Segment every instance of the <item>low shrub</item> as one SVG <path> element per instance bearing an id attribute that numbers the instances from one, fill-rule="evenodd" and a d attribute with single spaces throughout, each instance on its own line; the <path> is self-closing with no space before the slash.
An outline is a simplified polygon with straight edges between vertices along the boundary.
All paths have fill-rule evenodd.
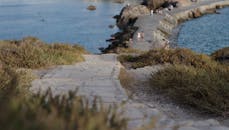
<path id="1" fill-rule="evenodd" d="M 212 67 L 204 68 L 197 68 L 190 66 L 181 65 L 177 65 L 173 66 L 172 65 L 152 75 L 151 84 L 153 89 L 157 89 L 166 94 L 180 103 L 190 105 L 195 107 L 205 112 L 220 115 L 228 116 L 229 110 L 229 67 L 227 66 L 220 65 Z"/>
<path id="2" fill-rule="evenodd" d="M 35 38 L 31 37 L 28 37 L 18 41 L 1 41 L 0 50 L 0 60 L 3 65 L 12 66 L 10 67 L 29 68 L 37 68 L 51 66 L 51 65 L 70 64 L 75 62 L 79 62 L 83 60 L 82 54 L 86 52 L 84 50 L 83 48 L 76 45 L 72 46 L 73 45 L 63 44 L 47 44 Z"/>
<path id="3" fill-rule="evenodd" d="M 198 54 L 188 49 L 178 48 L 176 49 L 168 49 L 170 50 L 162 49 L 157 49 L 151 50 L 148 52 L 144 54 L 137 56 L 132 56 L 128 55 L 126 56 L 122 56 L 119 58 L 122 63 L 124 63 L 126 62 L 130 64 L 132 68 L 138 68 L 151 65 L 160 64 L 167 64 L 165 63 L 172 64 L 180 64 L 203 68 L 209 66 L 216 66 L 217 64 L 215 61 L 211 60 L 212 59 L 208 56 L 203 54 Z"/>
<path id="4" fill-rule="evenodd" d="M 52 94 L 49 90 L 46 94 L 31 94 L 28 90 L 31 85 L 31 82 L 33 78 L 29 69 L 23 69 L 26 68 L 35 68 L 46 67 L 51 65 L 68 64 L 75 62 L 83 61 L 81 54 L 85 53 L 84 49 L 75 45 L 57 44 L 46 44 L 35 38 L 30 37 L 19 41 L 0 41 L 0 114 L 0 127 L 4 130 L 125 130 L 127 125 L 127 120 L 121 117 L 114 107 L 110 108 L 105 107 L 95 98 L 94 102 L 89 104 L 87 100 L 79 96 L 75 96 L 75 92 L 69 92 L 69 96 L 52 96 Z"/>
<path id="5" fill-rule="evenodd" d="M 24 89 L 18 89 L 19 86 L 24 85 L 24 88 L 31 86 L 29 84 L 25 84 L 28 80 L 21 75 L 24 73 L 19 73 L 13 70 L 8 67 L 4 67 L 0 69 L 0 119 L 0 123 L 1 129 L 8 130 L 126 130 L 126 119 L 120 117 L 114 108 L 107 109 L 95 99 L 92 105 L 87 102 L 84 98 L 79 97 L 75 97 L 75 93 L 71 92 L 70 91 L 69 96 L 61 97 L 59 96 L 53 97 L 49 90 L 45 95 L 38 94 L 32 95 L 27 92 L 27 96 Z"/>

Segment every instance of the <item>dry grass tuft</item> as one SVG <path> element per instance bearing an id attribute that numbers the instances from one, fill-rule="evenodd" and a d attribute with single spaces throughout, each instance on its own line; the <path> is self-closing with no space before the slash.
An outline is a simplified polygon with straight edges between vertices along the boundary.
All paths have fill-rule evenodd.
<path id="1" fill-rule="evenodd" d="M 229 116 L 225 114 L 229 112 L 229 67 L 220 65 L 212 67 L 206 68 L 197 68 L 190 66 L 181 65 L 177 65 L 173 66 L 172 65 L 160 71 L 153 75 L 151 80 L 152 88 L 154 89 L 158 89 L 162 92 L 166 94 L 177 101 L 182 104 L 190 105 L 199 109 L 207 113 L 212 113 L 218 115 Z"/>
<path id="2" fill-rule="evenodd" d="M 217 63 L 211 60 L 211 58 L 206 55 L 202 54 L 197 54 L 190 50 L 188 49 L 179 48 L 175 49 L 171 49 L 169 50 L 163 49 L 157 49 L 151 50 L 148 52 L 144 54 L 137 56 L 129 56 L 131 55 L 120 56 L 120 58 L 119 58 L 122 63 L 125 63 L 126 62 L 130 64 L 132 68 L 138 68 L 146 66 L 154 65 L 159 64 L 182 64 L 197 67 L 203 67 L 201 68 L 208 66 L 216 66 L 217 64 Z"/>
<path id="3" fill-rule="evenodd" d="M 25 68 L 37 68 L 63 64 L 71 64 L 71 63 L 83 61 L 83 59 L 82 54 L 86 52 L 83 48 L 76 45 L 72 46 L 73 45 L 63 44 L 46 44 L 39 40 L 35 38 L 31 37 L 28 37 L 18 41 L 1 41 L 0 44 L 0 58 L 1 64 L 12 67 Z"/>
<path id="4" fill-rule="evenodd" d="M 211 54 L 211 57 L 215 60 L 223 64 L 228 65 L 229 65 L 229 47 L 225 47 L 225 48 L 220 49 Z"/>
<path id="5" fill-rule="evenodd" d="M 135 81 L 134 77 L 129 74 L 124 68 L 121 68 L 120 70 L 119 79 L 122 86 L 123 87 L 126 89 L 128 96 L 130 96 L 131 98 L 132 94 L 131 91 L 128 90 L 132 89 L 134 82 Z"/>

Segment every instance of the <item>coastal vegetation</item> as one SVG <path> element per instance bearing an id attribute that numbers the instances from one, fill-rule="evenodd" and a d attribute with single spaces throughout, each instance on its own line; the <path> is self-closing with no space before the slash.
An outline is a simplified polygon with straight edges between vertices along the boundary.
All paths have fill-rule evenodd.
<path id="1" fill-rule="evenodd" d="M 198 54 L 188 49 L 180 48 L 176 48 L 178 49 L 168 49 L 170 50 L 164 49 L 154 49 L 149 51 L 144 54 L 138 56 L 124 55 L 119 57 L 119 58 L 122 63 L 127 63 L 130 67 L 134 68 L 138 68 L 151 65 L 162 64 L 174 64 L 172 65 L 180 64 L 192 66 L 196 67 L 203 68 L 207 66 L 216 66 L 217 64 L 217 62 L 213 61 L 209 56 L 202 54 Z"/>
<path id="2" fill-rule="evenodd" d="M 126 120 L 119 117 L 115 109 L 105 109 L 95 98 L 93 105 L 89 105 L 89 103 L 84 99 L 80 97 L 75 97 L 75 92 L 69 92 L 69 96 L 63 97 L 58 96 L 54 97 L 52 95 L 49 91 L 45 94 L 29 94 L 27 90 L 30 85 L 30 83 L 25 73 L 24 74 L 8 67 L 4 67 L 0 69 L 0 110 L 1 114 L 0 119 L 1 129 L 8 130 L 16 129 L 19 130 L 67 130 L 99 130 L 124 130 L 126 127 Z"/>
<path id="3" fill-rule="evenodd" d="M 215 60 L 223 64 L 229 65 L 229 47 L 225 47 L 225 48 L 220 49 L 211 54 L 211 57 Z"/>
<path id="4" fill-rule="evenodd" d="M 219 66 L 204 68 L 196 68 L 192 66 L 178 65 L 171 65 L 153 75 L 150 81 L 152 88 L 158 90 L 166 95 L 170 96 L 173 99 L 179 103 L 192 106 L 200 110 L 205 113 L 209 113 L 218 115 L 228 117 L 229 103 L 229 67 L 220 65 Z"/>
<path id="5" fill-rule="evenodd" d="M 31 73 L 31 69 L 43 67 L 47 67 L 51 65 L 68 64 L 82 61 L 83 59 L 82 54 L 86 53 L 82 47 L 63 44 L 46 44 L 35 38 L 30 37 L 17 41 L 1 41 L 0 48 L 0 114 L 1 112 L 0 119 L 1 129 L 8 130 L 16 129 L 19 130 L 51 130 L 49 129 L 58 130 L 99 130 L 122 130 L 126 129 L 127 119 L 121 118 L 115 108 L 105 108 L 96 97 L 91 105 L 86 99 L 79 96 L 75 96 L 76 92 L 69 92 L 68 96 L 53 96 L 51 92 L 33 94 L 28 90 L 31 86 L 31 82 L 34 78 Z"/>
<path id="6" fill-rule="evenodd" d="M 46 67 L 54 65 L 67 64 L 71 64 L 75 62 L 78 62 L 83 61 L 82 53 L 83 54 L 87 52 L 81 47 L 77 45 L 62 44 L 58 43 L 51 44 L 47 44 L 34 37 L 28 37 L 21 40 L 9 41 L 0 41 L 0 63 L 4 65 L 12 67 L 27 68 L 33 68 L 31 69 L 37 68 Z"/>
<path id="7" fill-rule="evenodd" d="M 159 64 L 165 65 L 164 68 L 153 74 L 150 80 L 151 86 L 152 89 L 160 92 L 170 97 L 178 103 L 185 105 L 189 105 L 198 109 L 205 113 L 209 113 L 228 117 L 229 103 L 229 67 L 228 65 L 217 62 L 219 58 L 215 57 L 223 57 L 227 54 L 228 50 L 227 48 L 222 49 L 215 52 L 210 56 L 205 55 L 196 53 L 188 49 L 176 48 L 178 49 L 158 49 L 152 50 L 144 54 L 136 56 L 127 55 L 125 56 L 120 56 L 119 58 L 122 63 L 127 65 L 133 68 L 137 68 L 141 67 L 154 65 Z"/>

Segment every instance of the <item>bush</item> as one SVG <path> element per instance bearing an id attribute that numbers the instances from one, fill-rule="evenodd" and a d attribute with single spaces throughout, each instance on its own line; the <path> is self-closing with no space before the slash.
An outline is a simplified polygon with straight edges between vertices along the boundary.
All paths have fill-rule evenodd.
<path id="1" fill-rule="evenodd" d="M 122 56 L 119 58 L 122 63 L 124 63 L 126 62 L 130 64 L 132 68 L 137 68 L 151 65 L 160 64 L 167 64 L 165 63 L 172 64 L 181 64 L 190 66 L 199 67 L 203 68 L 209 66 L 215 66 L 218 64 L 214 61 L 212 61 L 210 57 L 206 55 L 202 54 L 197 54 L 190 50 L 188 49 L 179 48 L 175 49 L 172 49 L 168 50 L 164 49 L 157 49 L 151 50 L 148 52 L 139 56 Z"/>
<path id="2" fill-rule="evenodd" d="M 211 113 L 219 115 L 229 116 L 228 114 L 229 110 L 229 67 L 220 65 L 214 67 L 204 68 L 195 68 L 191 66 L 178 65 L 172 66 L 172 65 L 162 70 L 161 70 L 152 76 L 151 83 L 153 89 L 158 89 L 162 92 L 168 95 L 180 103 L 190 105 L 200 109 L 204 112 Z"/>
<path id="3" fill-rule="evenodd" d="M 37 68 L 51 66 L 51 65 L 70 64 L 75 62 L 79 62 L 83 60 L 82 54 L 85 53 L 85 52 L 83 48 L 76 45 L 72 46 L 73 45 L 61 44 L 46 44 L 35 38 L 31 37 L 27 37 L 19 41 L 1 41 L 0 50 L 0 60 L 3 65 L 12 66 L 10 67 L 29 68 Z"/>
<path id="4" fill-rule="evenodd" d="M 225 48 L 220 49 L 211 54 L 211 57 L 215 60 L 223 64 L 229 65 L 229 47 L 225 47 Z"/>
<path id="5" fill-rule="evenodd" d="M 25 84 L 28 80 L 22 77 L 22 73 L 19 73 L 9 68 L 3 67 L 0 71 L 0 114 L 0 121 L 1 129 L 8 130 L 122 130 L 126 129 L 126 119 L 120 118 L 115 109 L 105 109 L 102 104 L 97 103 L 95 99 L 93 105 L 89 105 L 89 103 L 84 99 L 80 97 L 75 97 L 75 93 L 70 92 L 68 97 L 58 97 L 60 96 L 53 97 L 49 91 L 44 95 L 39 94 L 35 95 L 25 95 L 25 89 L 18 89 L 18 87 L 23 85 L 25 88 L 29 87 L 29 84 Z"/>

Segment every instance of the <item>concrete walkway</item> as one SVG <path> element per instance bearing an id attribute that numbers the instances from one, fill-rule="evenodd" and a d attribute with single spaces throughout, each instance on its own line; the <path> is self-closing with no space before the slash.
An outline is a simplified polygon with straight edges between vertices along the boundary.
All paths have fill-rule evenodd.
<path id="1" fill-rule="evenodd" d="M 130 120 L 128 125 L 130 129 L 142 126 L 144 124 L 148 124 L 152 116 L 159 115 L 159 111 L 155 109 L 151 109 L 142 104 L 130 101 L 125 91 L 122 87 L 118 78 L 121 65 L 117 60 L 117 55 L 113 54 L 104 54 L 102 55 L 85 55 L 85 62 L 78 63 L 73 65 L 63 65 L 56 68 L 50 70 L 40 71 L 35 72 L 41 77 L 32 82 L 32 86 L 30 90 L 35 93 L 39 91 L 46 92 L 50 88 L 54 95 L 61 95 L 66 94 L 70 91 L 74 91 L 74 90 L 78 89 L 77 95 L 84 96 L 89 100 L 89 102 L 93 100 L 95 96 L 100 97 L 103 103 L 106 105 L 118 104 L 119 105 L 124 103 L 122 102 L 126 102 L 125 105 L 120 105 L 120 111 L 124 111 L 124 115 Z"/>
<path id="2" fill-rule="evenodd" d="M 110 105 L 114 103 L 120 105 L 118 110 L 123 111 L 123 115 L 129 119 L 128 126 L 128 130 L 135 130 L 145 125 L 145 126 L 150 124 L 151 127 L 154 126 L 152 130 L 173 130 L 177 127 L 177 130 L 229 130 L 229 128 L 221 126 L 216 120 L 196 121 L 176 121 L 170 118 L 166 114 L 161 113 L 159 109 L 143 103 L 137 102 L 139 101 L 129 99 L 125 91 L 122 87 L 119 80 L 119 74 L 121 66 L 120 62 L 117 61 L 117 55 L 113 54 L 105 54 L 101 55 L 85 55 L 85 62 L 78 63 L 73 65 L 63 65 L 49 70 L 37 71 L 36 74 L 40 77 L 32 82 L 32 86 L 30 90 L 35 93 L 39 91 L 44 92 L 50 88 L 54 95 L 60 95 L 67 94 L 70 90 L 74 91 L 74 90 L 78 89 L 77 95 L 85 96 L 90 101 L 96 96 L 100 97 L 105 105 Z M 146 70 L 147 74 L 144 75 L 150 74 L 151 70 Z M 152 70 L 158 70 L 156 67 Z M 153 124 L 152 119 L 155 119 Z"/>
<path id="3" fill-rule="evenodd" d="M 78 90 L 78 94 L 84 96 L 91 99 L 95 96 L 99 96 L 104 103 L 120 103 L 128 98 L 125 93 L 124 89 L 121 86 L 118 78 L 121 65 L 116 59 L 116 54 L 109 54 L 107 55 L 85 55 L 85 62 L 79 63 L 72 65 L 64 65 L 48 71 L 40 79 L 34 80 L 31 90 L 36 92 L 40 90 L 45 92 L 50 87 L 54 95 L 66 94 L 70 91 Z"/>

